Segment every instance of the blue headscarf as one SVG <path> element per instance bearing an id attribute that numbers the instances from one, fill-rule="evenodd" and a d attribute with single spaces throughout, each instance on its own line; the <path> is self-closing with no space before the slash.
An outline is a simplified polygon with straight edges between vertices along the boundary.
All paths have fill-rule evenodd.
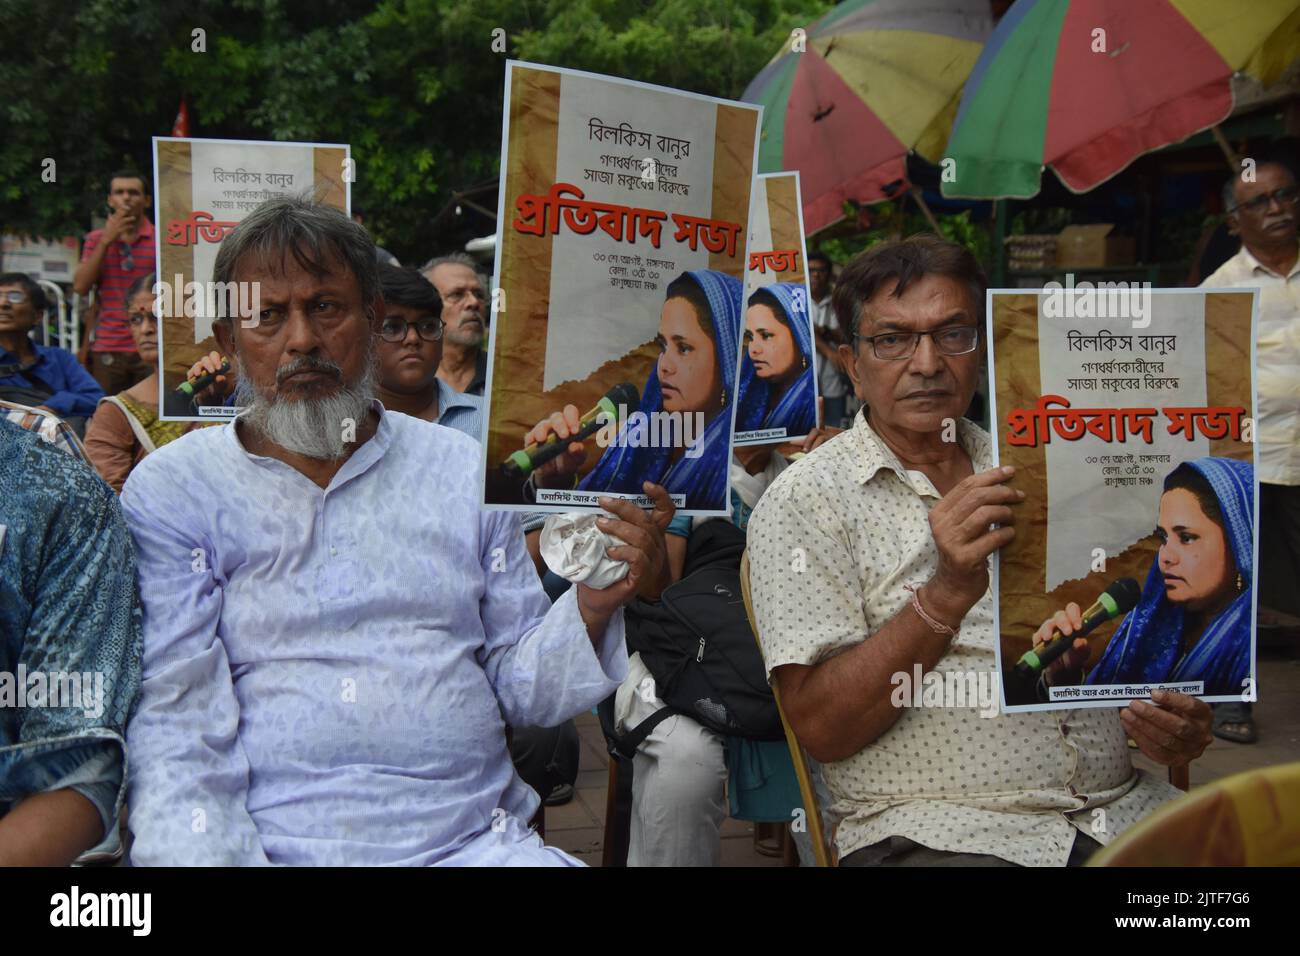
<path id="1" fill-rule="evenodd" d="M 629 422 L 621 424 L 617 442 L 611 445 L 579 486 L 583 490 L 611 491 L 642 494 L 642 481 L 650 480 L 665 487 L 670 494 L 685 494 L 687 509 L 717 510 L 726 508 L 731 417 L 729 404 L 735 400 L 735 381 L 741 325 L 743 287 L 738 279 L 712 269 L 683 273 L 701 287 L 709 303 L 714 334 L 715 353 L 720 379 L 724 384 L 728 405 L 707 424 L 702 438 L 696 435 L 695 443 L 703 442 L 703 451 L 696 457 L 681 456 L 670 468 L 668 462 L 673 448 L 631 447 L 625 443 Z M 657 361 L 643 388 L 639 411 L 647 414 L 663 411 Z"/>
<path id="2" fill-rule="evenodd" d="M 787 389 L 770 413 L 768 407 L 772 385 L 757 377 L 746 348 L 743 354 L 736 426 L 736 432 L 785 427 L 787 436 L 805 435 L 816 426 L 816 397 L 813 378 L 812 333 L 807 308 L 808 293 L 803 283 L 777 283 L 758 290 L 769 292 L 777 301 L 786 315 L 778 316 L 790 329 L 803 361 L 804 371 Z"/>
<path id="3" fill-rule="evenodd" d="M 1123 621 L 1096 667 L 1088 674 L 1088 684 L 1123 684 L 1165 682 L 1204 681 L 1205 696 L 1240 695 L 1250 672 L 1253 550 L 1254 482 L 1253 466 L 1247 462 L 1221 457 L 1206 457 L 1186 463 L 1207 479 L 1219 503 L 1226 525 L 1224 532 L 1238 571 L 1246 587 L 1218 617 L 1210 623 L 1185 658 L 1177 660 L 1183 631 L 1184 609 L 1166 600 L 1164 579 L 1156 558 L 1148 574 L 1138 605 Z"/>

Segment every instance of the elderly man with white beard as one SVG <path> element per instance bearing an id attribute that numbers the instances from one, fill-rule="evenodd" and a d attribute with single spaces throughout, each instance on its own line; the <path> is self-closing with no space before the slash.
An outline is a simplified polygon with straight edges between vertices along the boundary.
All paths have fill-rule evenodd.
<path id="1" fill-rule="evenodd" d="M 529 557 L 516 515 L 479 510 L 478 443 L 454 430 L 384 409 L 371 395 L 375 381 L 374 336 L 384 318 L 373 245 L 363 229 L 335 210 L 300 198 L 264 202 L 226 238 L 215 261 L 214 282 L 259 282 L 261 312 L 216 324 L 220 348 L 238 356 L 245 412 L 223 428 L 195 431 L 143 460 L 126 483 L 121 500 L 138 549 L 145 636 L 141 701 L 129 731 L 132 858 L 136 864 L 572 864 L 526 827 L 539 798 L 514 772 L 503 726 L 553 726 L 612 694 L 627 671 L 621 606 L 637 594 L 653 598 L 666 582 L 663 533 L 673 511 L 664 489 L 647 486 L 658 505 L 649 516 L 627 502 L 609 502 L 603 525 L 628 544 L 609 553 L 631 565 L 626 579 L 600 591 L 579 585 L 550 607 Z"/>

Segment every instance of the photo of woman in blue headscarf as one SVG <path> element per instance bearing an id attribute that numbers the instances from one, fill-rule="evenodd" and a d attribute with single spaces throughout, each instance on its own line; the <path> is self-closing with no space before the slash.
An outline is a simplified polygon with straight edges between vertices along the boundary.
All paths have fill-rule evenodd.
<path id="1" fill-rule="evenodd" d="M 741 364 L 739 399 L 736 412 L 736 431 L 738 435 L 755 430 L 784 429 L 784 433 L 769 440 L 777 441 L 810 433 L 816 424 L 816 391 L 814 382 L 812 332 L 807 309 L 808 292 L 802 283 L 777 283 L 757 290 L 749 299 L 745 317 L 744 352 Z"/>
<path id="2" fill-rule="evenodd" d="M 1208 457 L 1182 463 L 1165 478 L 1156 532 L 1161 544 L 1136 607 L 1125 617 L 1094 668 L 1088 672 L 1084 683 L 1095 685 L 1204 682 L 1203 696 L 1240 696 L 1247 687 L 1246 679 L 1251 676 L 1254 530 L 1254 472 L 1251 464 L 1233 458 Z M 1082 638 L 1048 673 L 1052 685 L 1079 684 L 1078 664 L 1088 656 Z M 1078 626 L 1078 605 L 1072 605 L 1039 628 L 1035 641 L 1067 617 L 1072 629 Z"/>
<path id="3" fill-rule="evenodd" d="M 661 353 L 641 391 L 640 416 L 629 415 L 592 470 L 576 485 L 580 490 L 643 494 L 646 480 L 663 486 L 670 495 L 684 495 L 686 510 L 726 511 L 730 434 L 741 320 L 742 284 L 738 279 L 710 269 L 685 272 L 668 285 L 656 340 Z M 587 456 L 586 445 L 573 441 L 566 451 L 532 473 L 539 488 L 573 488 L 573 477 Z M 578 410 L 572 405 L 542 421 L 525 438 L 525 443 L 542 442 L 553 432 L 564 439 L 578 430 Z M 663 435 L 662 427 L 644 427 L 649 415 L 671 412 L 671 441 L 646 441 L 648 436 Z M 702 433 L 692 426 L 702 420 Z"/>

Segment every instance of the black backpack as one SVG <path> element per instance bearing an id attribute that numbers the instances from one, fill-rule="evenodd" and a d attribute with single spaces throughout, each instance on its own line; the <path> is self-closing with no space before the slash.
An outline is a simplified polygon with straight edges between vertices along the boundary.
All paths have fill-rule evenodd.
<path id="1" fill-rule="evenodd" d="M 784 733 L 759 649 L 745 614 L 740 583 L 740 563 L 746 536 L 728 520 L 711 520 L 691 533 L 682 579 L 666 588 L 656 603 L 637 599 L 625 609 L 628 652 L 638 652 L 656 682 L 656 691 L 666 705 L 615 741 L 617 751 L 630 758 L 656 725 L 675 713 L 685 714 L 718 734 L 770 741 L 784 740 Z"/>

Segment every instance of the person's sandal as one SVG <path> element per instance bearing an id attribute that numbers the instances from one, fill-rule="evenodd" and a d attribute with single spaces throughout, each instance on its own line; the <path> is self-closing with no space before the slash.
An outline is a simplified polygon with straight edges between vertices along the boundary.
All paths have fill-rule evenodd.
<path id="1" fill-rule="evenodd" d="M 1257 742 L 1258 736 L 1252 714 L 1242 705 L 1235 702 L 1214 705 L 1213 732 L 1216 737 L 1232 742 L 1248 744 Z"/>

